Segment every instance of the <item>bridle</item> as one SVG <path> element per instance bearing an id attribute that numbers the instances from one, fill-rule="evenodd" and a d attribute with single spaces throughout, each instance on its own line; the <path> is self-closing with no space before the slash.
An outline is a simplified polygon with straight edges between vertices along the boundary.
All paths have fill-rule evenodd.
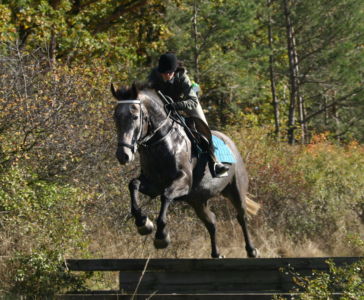
<path id="1" fill-rule="evenodd" d="M 135 153 L 137 150 L 138 145 L 138 141 L 140 138 L 142 133 L 143 127 L 143 114 L 141 106 L 141 102 L 139 99 L 135 99 L 131 100 L 129 99 L 127 100 L 119 100 L 118 99 L 117 104 L 139 104 L 140 106 L 140 125 L 138 134 L 136 140 L 133 136 L 132 144 L 130 144 L 118 141 L 118 146 L 124 146 L 130 149 L 131 149 L 132 153 Z"/>
<path id="2" fill-rule="evenodd" d="M 117 104 L 139 104 L 140 106 L 140 118 L 139 131 L 136 138 L 133 137 L 132 144 L 130 144 L 118 141 L 118 146 L 124 146 L 130 149 L 134 155 L 138 148 L 138 146 L 145 146 L 143 147 L 152 146 L 147 143 L 155 136 L 155 135 L 167 122 L 170 116 L 170 111 L 167 116 L 159 126 L 148 135 L 148 134 L 143 138 L 141 138 L 144 123 L 143 120 L 144 115 L 143 112 L 141 105 L 141 100 L 139 99 L 128 99 L 126 100 L 119 100 L 118 99 Z M 152 144 L 152 145 L 156 145 L 157 144 L 166 138 L 169 133 L 170 133 L 173 126 L 171 126 L 171 127 L 166 134 Z"/>

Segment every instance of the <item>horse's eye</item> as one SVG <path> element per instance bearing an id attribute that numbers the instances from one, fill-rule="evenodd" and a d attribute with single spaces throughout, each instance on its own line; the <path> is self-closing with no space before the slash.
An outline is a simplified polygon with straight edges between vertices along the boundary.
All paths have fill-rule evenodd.
<path id="1" fill-rule="evenodd" d="M 138 118 L 138 116 L 137 115 L 133 115 L 132 118 L 133 120 L 137 120 Z"/>

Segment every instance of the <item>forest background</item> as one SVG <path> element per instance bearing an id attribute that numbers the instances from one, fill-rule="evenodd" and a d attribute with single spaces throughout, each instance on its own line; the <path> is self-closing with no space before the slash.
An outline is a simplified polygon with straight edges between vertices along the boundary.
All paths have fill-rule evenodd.
<path id="1" fill-rule="evenodd" d="M 2 293 L 47 294 L 76 288 L 114 286 L 114 276 L 98 274 L 91 279 L 64 273 L 64 258 L 74 257 L 209 257 L 209 241 L 208 234 L 189 208 L 180 203 L 173 204 L 168 221 L 172 236 L 172 245 L 164 251 L 153 249 L 151 239 L 137 236 L 129 211 L 128 181 L 138 173 L 138 162 L 121 168 L 114 157 L 116 138 L 112 116 L 114 105 L 109 88 L 111 83 L 127 85 L 136 80 L 144 80 L 162 52 L 174 51 L 187 67 L 190 77 L 199 83 L 202 89 L 200 100 L 212 128 L 222 130 L 235 140 L 246 162 L 250 180 L 250 196 L 262 206 L 258 215 L 249 219 L 254 241 L 263 257 L 342 255 L 362 255 L 364 226 L 364 84 L 364 3 L 360 0 L 214 0 L 125 0 L 0 0 L 0 288 Z M 231 206 L 219 198 L 210 203 L 218 218 L 219 242 L 225 256 L 230 257 L 245 257 L 243 239 Z M 153 219 L 159 208 L 159 203 L 143 197 L 143 206 Z"/>

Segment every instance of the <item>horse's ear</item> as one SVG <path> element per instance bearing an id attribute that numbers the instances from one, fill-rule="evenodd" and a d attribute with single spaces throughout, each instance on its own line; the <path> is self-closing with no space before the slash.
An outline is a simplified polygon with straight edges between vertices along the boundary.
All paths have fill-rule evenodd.
<path id="1" fill-rule="evenodd" d="M 137 99 L 138 94 L 138 90 L 137 86 L 135 82 L 133 82 L 132 87 L 133 99 Z"/>
<path id="2" fill-rule="evenodd" d="M 113 83 L 111 83 L 111 91 L 113 96 L 117 99 L 117 94 L 115 89 Z"/>

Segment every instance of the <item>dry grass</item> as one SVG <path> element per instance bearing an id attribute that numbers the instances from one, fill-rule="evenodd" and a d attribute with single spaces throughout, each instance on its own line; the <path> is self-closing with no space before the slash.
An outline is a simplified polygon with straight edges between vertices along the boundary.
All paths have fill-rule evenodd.
<path id="1" fill-rule="evenodd" d="M 139 236 L 131 220 L 126 224 L 127 230 L 118 232 L 113 230 L 105 225 L 98 226 L 93 234 L 94 238 L 90 248 L 93 257 L 109 258 L 210 258 L 210 239 L 207 231 L 200 221 L 189 216 L 179 216 L 175 217 L 170 214 L 168 224 L 172 241 L 167 249 L 158 250 L 153 247 L 153 234 L 146 236 Z M 250 230 L 255 246 L 259 249 L 260 257 L 309 257 L 330 256 L 355 255 L 353 248 L 343 247 L 342 241 L 347 240 L 343 233 L 337 232 L 334 237 L 338 240 L 338 245 L 334 247 L 328 247 L 324 242 L 320 243 L 309 239 L 303 239 L 299 242 L 293 240 L 288 236 L 281 232 L 277 232 L 263 224 L 263 226 L 257 228 L 253 227 L 255 223 L 260 223 L 258 219 L 258 222 L 251 222 Z M 245 244 L 242 231 L 237 221 L 233 218 L 228 218 L 228 220 L 218 220 L 217 225 L 218 244 L 221 254 L 228 258 L 246 258 Z"/>

